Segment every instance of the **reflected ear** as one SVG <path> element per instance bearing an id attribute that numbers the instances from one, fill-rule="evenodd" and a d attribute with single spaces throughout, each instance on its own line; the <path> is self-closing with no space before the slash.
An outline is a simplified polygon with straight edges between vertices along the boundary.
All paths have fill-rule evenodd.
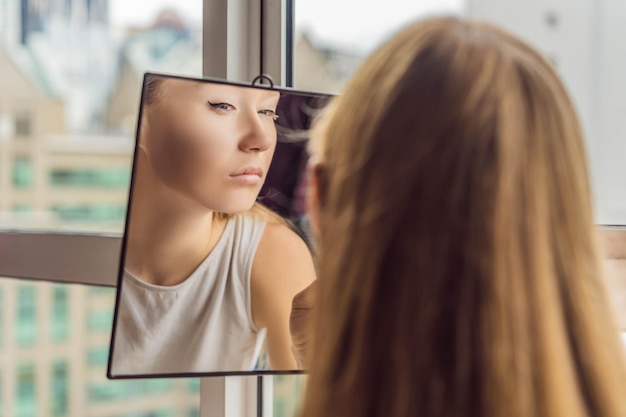
<path id="1" fill-rule="evenodd" d="M 324 186 L 324 167 L 317 157 L 311 157 L 307 165 L 307 174 L 309 182 L 307 193 L 307 199 L 306 207 L 312 233 L 317 241 L 319 238 L 319 227 L 320 211 L 322 206 L 325 193 Z"/>

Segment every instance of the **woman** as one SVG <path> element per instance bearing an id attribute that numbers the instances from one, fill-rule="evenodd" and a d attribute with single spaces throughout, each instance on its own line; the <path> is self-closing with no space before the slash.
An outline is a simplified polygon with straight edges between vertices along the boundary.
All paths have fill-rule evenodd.
<path id="1" fill-rule="evenodd" d="M 318 236 L 320 253 L 317 304 L 308 356 L 310 374 L 301 416 L 496 416 L 517 417 L 540 416 L 626 416 L 624 352 L 602 283 L 596 244 L 584 143 L 574 109 L 560 80 L 545 59 L 519 39 L 494 27 L 453 18 L 438 18 L 412 24 L 380 47 L 365 62 L 319 124 L 313 140 L 314 157 L 310 211 Z"/>
<path id="2" fill-rule="evenodd" d="M 276 108 L 280 95 L 276 91 L 219 84 L 198 80 L 148 75 L 144 84 L 142 114 L 127 234 L 124 268 L 112 359 L 113 375 L 251 371 L 255 367 L 262 343 L 266 343 L 270 368 L 276 370 L 293 369 L 297 366 L 291 350 L 288 321 L 291 298 L 315 278 L 312 259 L 305 243 L 277 216 L 255 203 L 268 171 L 276 143 Z"/>

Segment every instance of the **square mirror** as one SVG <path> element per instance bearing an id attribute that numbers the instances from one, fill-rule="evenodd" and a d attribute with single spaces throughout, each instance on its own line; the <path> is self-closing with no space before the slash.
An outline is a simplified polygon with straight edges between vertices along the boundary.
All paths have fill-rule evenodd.
<path id="1" fill-rule="evenodd" d="M 137 124 L 130 193 L 120 260 L 115 311 L 107 374 L 109 378 L 129 378 L 301 372 L 291 350 L 288 317 L 293 296 L 314 279 L 312 239 L 304 209 L 308 133 L 313 119 L 331 99 L 329 95 L 274 87 L 147 73 L 144 77 Z"/>

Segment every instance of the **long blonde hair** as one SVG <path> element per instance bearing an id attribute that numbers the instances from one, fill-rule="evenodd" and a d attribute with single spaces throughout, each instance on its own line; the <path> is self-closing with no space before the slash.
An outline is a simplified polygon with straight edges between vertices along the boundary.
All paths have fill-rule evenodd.
<path id="1" fill-rule="evenodd" d="M 363 416 L 626 417 L 626 372 L 623 349 L 602 283 L 595 238 L 585 149 L 576 113 L 560 80 L 546 60 L 519 39 L 493 26 L 449 17 L 414 23 L 388 41 L 367 59 L 318 125 L 312 147 L 323 163 L 320 225 L 319 296 L 309 360 L 310 370 L 301 417 Z"/>

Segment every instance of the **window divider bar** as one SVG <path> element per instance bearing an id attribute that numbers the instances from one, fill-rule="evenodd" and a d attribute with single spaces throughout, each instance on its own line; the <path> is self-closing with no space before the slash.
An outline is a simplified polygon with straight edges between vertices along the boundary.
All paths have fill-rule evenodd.
<path id="1" fill-rule="evenodd" d="M 121 242 L 121 234 L 86 233 L 76 232 L 60 232 L 26 231 L 0 231 L 0 277 L 8 277 L 102 286 L 116 286 L 120 258 Z"/>

